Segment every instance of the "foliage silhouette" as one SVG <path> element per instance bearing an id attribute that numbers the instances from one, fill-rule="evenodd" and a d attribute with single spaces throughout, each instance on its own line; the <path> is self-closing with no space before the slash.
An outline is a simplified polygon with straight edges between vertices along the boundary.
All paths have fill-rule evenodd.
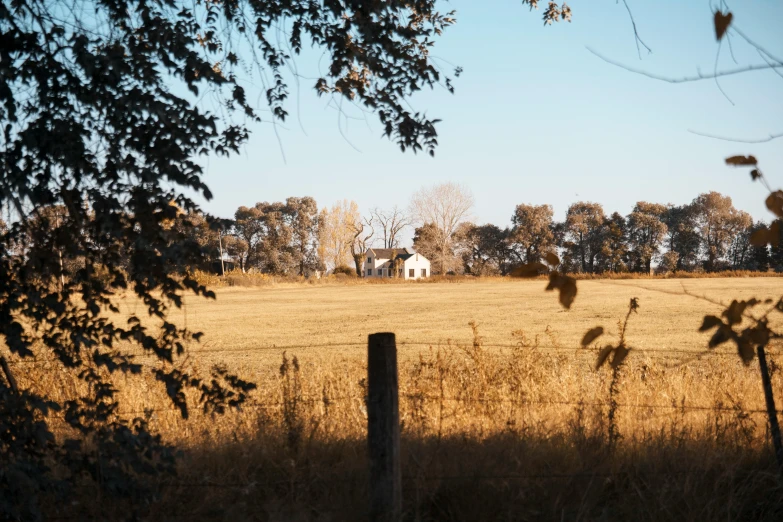
<path id="1" fill-rule="evenodd" d="M 0 236 L 0 333 L 12 358 L 54 357 L 60 363 L 54 370 L 76 373 L 84 385 L 83 392 L 59 404 L 28 390 L 17 390 L 7 363 L 0 394 L 0 518 L 37 519 L 44 496 L 65 497 L 76 479 L 92 481 L 105 498 L 128 498 L 138 513 L 150 497 L 143 476 L 173 470 L 173 452 L 142 419 L 124 420 L 117 417 L 119 394 L 113 375 L 153 374 L 184 418 L 194 404 L 215 414 L 241 404 L 254 385 L 217 367 L 206 377 L 196 376 L 187 364 L 186 348 L 202 336 L 168 320 L 169 311 L 182 306 L 185 291 L 211 299 L 215 295 L 196 281 L 189 269 L 206 261 L 205 250 L 191 232 L 204 221 L 189 193 L 211 198 L 198 157 L 230 155 L 248 140 L 247 123 L 261 121 L 263 112 L 250 105 L 242 80 L 249 74 L 264 83 L 265 101 L 273 122 L 285 120 L 288 89 L 281 71 L 308 41 L 331 57 L 328 70 L 313 86 L 320 96 L 343 96 L 376 112 L 386 135 L 403 150 L 434 152 L 437 143 L 436 120 L 409 110 L 404 99 L 416 90 L 442 82 L 452 91 L 451 81 L 429 59 L 432 41 L 454 22 L 453 14 L 436 12 L 433 1 L 366 3 L 239 0 L 194 3 L 164 0 L 122 2 L 79 0 L 67 4 L 37 0 L 20 0 L 0 5 L 0 121 L 3 133 L 0 206 L 9 216 Z M 301 274 L 313 263 L 308 239 L 315 214 L 305 201 L 295 201 L 308 219 L 291 222 L 295 245 L 291 262 Z M 144 304 L 142 311 L 120 321 L 118 297 L 131 292 Z M 207 93 L 218 99 L 217 115 L 203 110 L 196 99 Z M 130 347 L 136 345 L 156 362 L 137 363 Z M 62 412 L 66 424 L 55 431 L 53 412 Z M 280 25 L 290 29 L 284 41 L 274 39 Z M 223 225 L 205 218 L 216 231 Z"/>

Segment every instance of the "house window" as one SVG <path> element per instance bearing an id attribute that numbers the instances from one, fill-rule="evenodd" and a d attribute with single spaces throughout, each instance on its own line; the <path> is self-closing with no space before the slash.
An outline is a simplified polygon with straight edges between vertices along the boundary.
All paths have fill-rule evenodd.
<path id="1" fill-rule="evenodd" d="M 393 275 L 393 270 L 391 267 L 388 271 L 388 276 L 390 279 Z"/>
<path id="2" fill-rule="evenodd" d="M 414 278 L 415 276 L 415 269 L 411 268 L 410 270 L 409 268 L 409 276 L 410 278 Z"/>
<path id="3" fill-rule="evenodd" d="M 370 257 L 367 258 L 367 263 L 372 263 L 372 258 Z"/>
<path id="4" fill-rule="evenodd" d="M 426 268 L 422 268 L 421 271 L 421 277 L 427 277 L 427 270 Z"/>
<path id="5" fill-rule="evenodd" d="M 367 276 L 371 276 L 372 274 L 372 269 L 367 269 Z"/>

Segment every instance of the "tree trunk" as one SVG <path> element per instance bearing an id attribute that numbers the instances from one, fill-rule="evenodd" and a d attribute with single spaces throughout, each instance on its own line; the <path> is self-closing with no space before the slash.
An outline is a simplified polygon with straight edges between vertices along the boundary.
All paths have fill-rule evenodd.
<path id="1" fill-rule="evenodd" d="M 225 272 L 224 259 L 222 244 L 222 234 L 220 230 L 218 231 L 219 239 L 219 245 L 221 264 L 221 276 L 225 276 Z"/>
<path id="2" fill-rule="evenodd" d="M 445 244 L 444 246 L 441 250 L 440 269 L 441 276 L 445 274 Z"/>

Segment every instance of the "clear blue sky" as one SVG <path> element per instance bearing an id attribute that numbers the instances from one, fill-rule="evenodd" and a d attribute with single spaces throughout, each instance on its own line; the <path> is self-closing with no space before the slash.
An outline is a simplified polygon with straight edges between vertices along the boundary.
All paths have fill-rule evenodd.
<path id="1" fill-rule="evenodd" d="M 270 123 L 254 127 L 249 143 L 238 157 L 206 161 L 207 181 L 216 197 L 204 207 L 212 213 L 229 218 L 238 206 L 310 194 L 322 207 L 344 198 L 357 201 L 361 208 L 406 206 L 412 193 L 422 186 L 450 180 L 466 184 L 475 194 L 474 222 L 506 226 L 517 203 L 553 204 L 556 219 L 562 219 L 569 204 L 577 200 L 600 201 L 607 212 L 629 213 L 637 200 L 682 204 L 711 189 L 732 196 L 735 205 L 759 219 L 768 219 L 762 186 L 751 182 L 746 170 L 724 167 L 724 156 L 754 153 L 774 187 L 783 186 L 783 140 L 751 145 L 724 142 L 693 135 L 687 129 L 752 139 L 783 131 L 783 78 L 768 70 L 723 78 L 720 85 L 736 105 L 731 105 L 712 80 L 673 85 L 633 74 L 603 62 L 585 47 L 632 66 L 675 78 L 713 70 L 717 49 L 708 1 L 659 0 L 655 2 L 629 1 L 642 38 L 654 52 L 638 58 L 631 24 L 622 1 L 573 1 L 573 22 L 543 27 L 540 9 L 531 13 L 516 0 L 457 0 L 442 4 L 440 10 L 456 9 L 458 22 L 438 42 L 433 55 L 465 68 L 453 95 L 440 88 L 413 98 L 412 106 L 442 120 L 436 157 L 403 153 L 384 137 L 376 117 L 344 104 L 344 111 L 356 119 L 342 119 L 328 99 L 318 99 L 307 78 L 292 86 L 288 121 L 276 131 Z M 779 57 L 783 54 L 783 1 L 757 0 L 731 3 L 735 25 Z M 731 39 L 738 63 L 763 63 L 757 53 L 738 38 Z M 300 75 L 316 78 L 319 52 L 296 59 Z M 736 67 L 724 42 L 719 67 Z"/>

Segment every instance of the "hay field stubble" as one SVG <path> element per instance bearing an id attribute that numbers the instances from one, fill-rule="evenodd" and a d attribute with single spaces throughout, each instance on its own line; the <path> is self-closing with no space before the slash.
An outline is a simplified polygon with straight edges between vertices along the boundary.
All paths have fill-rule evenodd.
<path id="1" fill-rule="evenodd" d="M 217 289 L 217 301 L 188 296 L 184 309 L 172 312 L 173 320 L 205 333 L 203 344 L 192 347 L 192 353 L 205 361 L 246 364 L 279 363 L 281 352 L 285 349 L 304 358 L 334 357 L 364 359 L 367 334 L 383 331 L 395 331 L 402 358 L 415 356 L 422 348 L 449 340 L 466 343 L 473 339 L 469 321 L 476 321 L 485 345 L 506 345 L 517 342 L 512 332 L 522 330 L 530 339 L 538 335 L 540 347 L 577 348 L 584 332 L 596 325 L 603 325 L 610 337 L 617 334 L 616 322 L 625 315 L 630 298 L 639 297 L 640 308 L 629 329 L 628 340 L 632 347 L 647 350 L 705 351 L 709 334 L 697 332 L 705 313 L 720 313 L 721 307 L 687 295 L 670 295 L 684 291 L 728 304 L 732 299 L 767 298 L 778 299 L 783 293 L 783 278 L 728 278 L 720 279 L 579 281 L 577 298 L 571 310 L 564 310 L 558 303 L 556 293 L 543 291 L 547 282 L 522 280 L 457 283 L 360 285 L 310 285 L 282 284 L 274 287 Z M 128 302 L 125 311 L 136 306 Z M 731 351 L 727 344 L 719 351 Z"/>

